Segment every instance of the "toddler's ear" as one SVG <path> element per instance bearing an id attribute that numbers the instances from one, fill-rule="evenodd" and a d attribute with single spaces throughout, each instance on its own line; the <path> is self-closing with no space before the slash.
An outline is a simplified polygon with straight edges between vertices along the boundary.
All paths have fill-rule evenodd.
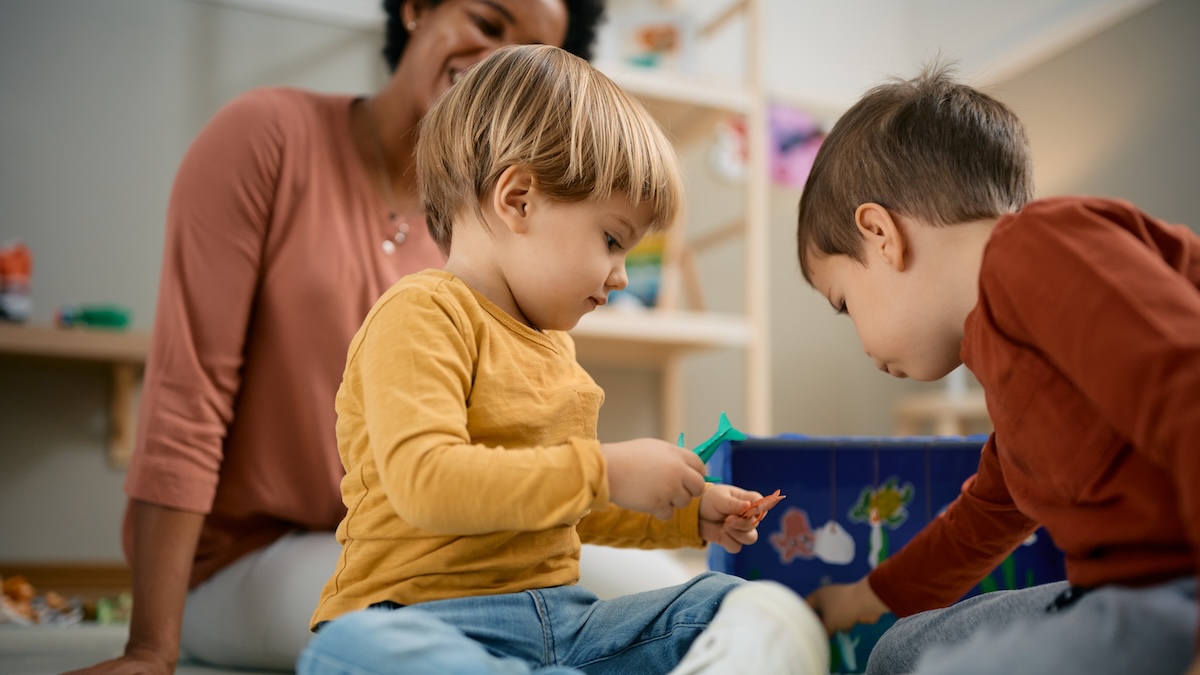
<path id="1" fill-rule="evenodd" d="M 886 208 L 876 203 L 865 203 L 858 206 L 855 213 L 855 222 L 864 240 L 867 258 L 874 256 L 886 265 L 900 272 L 905 270 L 905 256 L 907 244 L 904 231 Z"/>
<path id="2" fill-rule="evenodd" d="M 532 178 L 529 172 L 517 166 L 510 166 L 502 172 L 492 191 L 492 205 L 496 213 L 511 232 L 518 234 L 524 233 L 529 227 L 528 217 L 534 188 Z"/>

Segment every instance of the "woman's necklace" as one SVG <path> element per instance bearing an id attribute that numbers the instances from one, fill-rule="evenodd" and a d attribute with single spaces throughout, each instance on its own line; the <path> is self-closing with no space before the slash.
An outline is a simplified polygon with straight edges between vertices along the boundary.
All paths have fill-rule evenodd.
<path id="1" fill-rule="evenodd" d="M 408 222 L 398 211 L 384 152 L 381 138 L 370 111 L 366 106 L 364 101 L 364 113 L 372 138 L 375 157 L 382 180 L 383 192 L 389 211 L 389 223 L 395 231 L 382 241 L 382 250 L 389 255 L 394 253 L 398 245 L 402 245 L 406 240 L 410 227 Z"/>

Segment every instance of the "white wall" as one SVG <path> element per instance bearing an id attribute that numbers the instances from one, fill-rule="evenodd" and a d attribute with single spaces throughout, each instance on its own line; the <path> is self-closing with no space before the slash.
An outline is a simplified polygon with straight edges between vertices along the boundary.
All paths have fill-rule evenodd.
<path id="1" fill-rule="evenodd" d="M 1169 0 L 1129 18 L 1119 26 L 1024 73 L 994 86 L 989 91 L 1011 105 L 1026 123 L 1033 148 L 1036 179 L 1041 195 L 1087 193 L 1128 198 L 1153 215 L 1200 230 L 1200 202 L 1195 197 L 1200 178 L 1200 133 L 1196 128 L 1200 115 L 1200 3 L 1193 0 Z"/>
<path id="2" fill-rule="evenodd" d="M 911 37 L 906 56 L 914 64 L 933 56 L 936 49 L 958 62 L 963 76 L 978 84 L 987 84 L 1004 80 L 1044 61 L 1154 4 L 1157 0 L 1009 0 L 1005 2 L 964 2 L 960 0 L 908 0 Z"/>

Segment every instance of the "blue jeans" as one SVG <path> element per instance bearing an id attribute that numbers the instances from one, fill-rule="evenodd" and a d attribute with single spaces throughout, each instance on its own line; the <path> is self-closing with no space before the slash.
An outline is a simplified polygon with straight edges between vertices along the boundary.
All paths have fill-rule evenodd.
<path id="1" fill-rule="evenodd" d="M 736 577 L 709 572 L 678 586 L 601 601 L 586 589 L 576 586 L 562 586 L 509 594 L 436 601 L 395 609 L 375 608 L 349 613 L 323 626 L 301 655 L 296 669 L 300 675 L 369 674 L 397 673 L 443 675 L 465 674 L 666 673 L 677 665 L 695 638 L 708 626 L 726 593 L 743 581 Z"/>

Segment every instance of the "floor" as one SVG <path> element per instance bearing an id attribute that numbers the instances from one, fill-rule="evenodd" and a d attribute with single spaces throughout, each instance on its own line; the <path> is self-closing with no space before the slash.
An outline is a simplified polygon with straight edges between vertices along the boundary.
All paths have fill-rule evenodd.
<path id="1" fill-rule="evenodd" d="M 4 675 L 56 675 L 65 671 L 85 667 L 121 654 L 127 635 L 127 625 L 104 625 L 84 624 L 68 627 L 42 626 L 19 626 L 7 624 L 0 626 L 0 672 Z M 233 673 L 251 673 L 257 671 L 234 671 L 217 669 L 191 664 L 182 664 L 176 668 L 176 675 L 229 675 Z"/>

